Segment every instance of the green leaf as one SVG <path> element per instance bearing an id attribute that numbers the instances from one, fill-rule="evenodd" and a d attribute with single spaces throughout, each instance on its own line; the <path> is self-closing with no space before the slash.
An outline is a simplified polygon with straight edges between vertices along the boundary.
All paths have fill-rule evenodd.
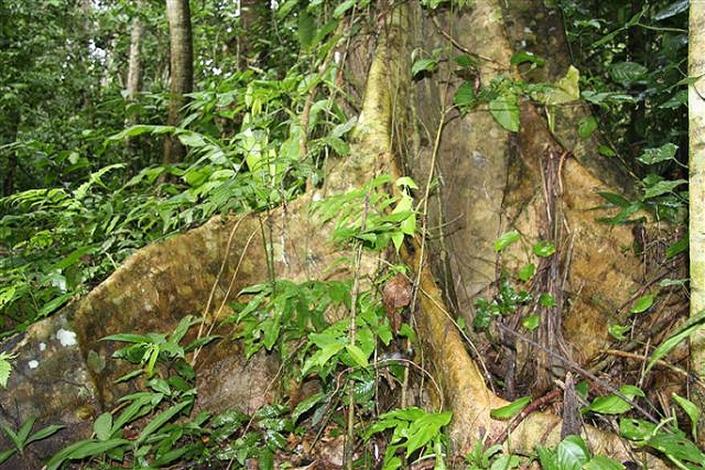
<path id="1" fill-rule="evenodd" d="M 0 355 L 0 384 L 4 388 L 6 388 L 10 375 L 12 369 L 12 365 L 10 361 L 14 359 L 14 356 L 6 352 L 2 352 Z"/>
<path id="2" fill-rule="evenodd" d="M 584 470 L 625 470 L 626 468 L 623 464 L 608 457 L 599 455 L 594 457 L 581 468 Z"/>
<path id="3" fill-rule="evenodd" d="M 514 230 L 514 231 L 507 232 L 500 236 L 494 243 L 494 248 L 496 252 L 501 252 L 506 248 L 520 239 L 520 235 L 518 231 Z"/>
<path id="4" fill-rule="evenodd" d="M 412 422 L 408 432 L 408 439 L 406 443 L 406 456 L 409 457 L 415 451 L 425 446 L 435 437 L 439 434 L 442 427 L 448 425 L 452 417 L 452 412 L 448 411 L 439 413 L 427 413 Z"/>
<path id="5" fill-rule="evenodd" d="M 302 48 L 307 49 L 311 46 L 315 33 L 315 22 L 313 17 L 305 10 L 298 14 L 298 21 L 297 38 Z"/>
<path id="6" fill-rule="evenodd" d="M 689 242 L 688 237 L 684 237 L 679 240 L 666 248 L 666 258 L 670 259 L 687 250 L 689 246 Z"/>
<path id="7" fill-rule="evenodd" d="M 661 359 L 669 353 L 682 341 L 687 338 L 702 327 L 702 325 L 705 320 L 705 311 L 701 311 L 690 319 L 675 333 L 663 342 L 652 352 L 651 357 L 646 369 L 647 373 L 657 361 Z"/>
<path id="8" fill-rule="evenodd" d="M 18 431 L 16 435 L 17 441 L 19 444 L 18 448 L 23 448 L 26 444 L 28 438 L 32 428 L 36 420 L 36 417 L 31 417 L 24 422 Z"/>
<path id="9" fill-rule="evenodd" d="M 345 346 L 345 347 L 348 352 L 357 365 L 363 367 L 367 367 L 369 364 L 366 354 L 356 345 L 349 344 Z"/>
<path id="10" fill-rule="evenodd" d="M 557 305 L 555 299 L 552 294 L 546 293 L 542 293 L 539 297 L 539 304 L 544 307 L 549 308 L 555 307 Z"/>
<path id="11" fill-rule="evenodd" d="M 572 435 L 573 436 L 568 436 L 559 443 L 556 449 L 556 458 L 558 467 L 562 470 L 579 470 L 588 462 L 590 455 L 585 443 L 581 437 Z"/>
<path id="12" fill-rule="evenodd" d="M 540 316 L 537 314 L 531 314 L 522 319 L 522 326 L 529 331 L 534 331 L 540 324 Z"/>
<path id="13" fill-rule="evenodd" d="M 691 434 L 694 440 L 697 441 L 697 424 L 699 419 L 701 415 L 701 411 L 697 405 L 689 400 L 681 396 L 676 393 L 672 393 L 672 397 L 677 404 L 681 407 L 691 420 Z"/>
<path id="14" fill-rule="evenodd" d="M 424 58 L 417 60 L 413 63 L 411 73 L 412 73 L 412 77 L 416 77 L 420 73 L 426 72 L 433 73 L 437 68 L 438 64 L 438 60 L 434 58 Z"/>
<path id="15" fill-rule="evenodd" d="M 530 263 L 525 265 L 518 271 L 517 275 L 520 281 L 526 282 L 531 279 L 534 275 L 536 271 L 536 266 L 532 263 Z"/>
<path id="16" fill-rule="evenodd" d="M 31 443 L 36 441 L 40 441 L 54 434 L 65 427 L 64 425 L 56 425 L 52 424 L 47 426 L 33 434 L 25 441 L 25 446 Z"/>
<path id="17" fill-rule="evenodd" d="M 658 11 L 654 16 L 654 20 L 659 21 L 670 18 L 683 12 L 687 11 L 691 0 L 677 0 L 672 3 L 666 7 Z"/>
<path id="18" fill-rule="evenodd" d="M 597 193 L 611 204 L 617 207 L 626 208 L 630 206 L 631 202 L 620 195 L 615 193 L 607 192 L 599 192 Z"/>
<path id="19" fill-rule="evenodd" d="M 507 130 L 513 132 L 518 132 L 520 125 L 520 113 L 517 95 L 510 93 L 506 93 L 501 95 L 489 102 L 489 109 L 491 114 L 500 125 Z"/>
<path id="20" fill-rule="evenodd" d="M 619 62 L 612 65 L 609 71 L 611 78 L 615 81 L 627 86 L 633 83 L 644 79 L 648 71 L 648 69 L 640 64 L 632 62 Z"/>
<path id="21" fill-rule="evenodd" d="M 662 452 L 671 458 L 694 463 L 701 465 L 705 462 L 705 456 L 694 443 L 679 435 L 664 432 L 660 432 L 647 440 L 647 445 L 657 450 Z"/>
<path id="22" fill-rule="evenodd" d="M 402 176 L 404 177 L 400 177 L 395 181 L 395 185 L 399 187 L 403 187 L 411 189 L 418 189 L 418 186 L 412 178 L 407 176 Z"/>
<path id="23" fill-rule="evenodd" d="M 340 18 L 357 3 L 357 0 L 345 0 L 337 6 L 333 12 L 333 18 Z"/>
<path id="24" fill-rule="evenodd" d="M 635 300 L 629 312 L 633 314 L 641 313 L 647 310 L 652 306 L 654 302 L 655 296 L 654 294 L 649 294 L 642 296 Z"/>
<path id="25" fill-rule="evenodd" d="M 105 412 L 100 415 L 95 421 L 93 426 L 93 430 L 98 440 L 103 441 L 107 441 L 111 437 L 113 420 L 111 412 Z"/>
<path id="26" fill-rule="evenodd" d="M 491 467 L 490 465 L 490 470 L 508 470 L 513 469 L 519 467 L 520 463 L 521 463 L 519 457 L 515 455 L 501 455 L 493 461 Z"/>
<path id="27" fill-rule="evenodd" d="M 75 443 L 67 447 L 56 454 L 50 459 L 46 466 L 46 470 L 58 470 L 65 461 L 70 460 L 77 460 L 102 454 L 110 450 L 123 445 L 129 444 L 130 441 L 123 439 L 112 439 L 107 441 L 83 440 Z"/>
<path id="28" fill-rule="evenodd" d="M 678 146 L 671 143 L 667 143 L 659 147 L 645 149 L 638 158 L 639 161 L 647 165 L 651 165 L 662 162 L 674 159 Z"/>
<path id="29" fill-rule="evenodd" d="M 312 408 L 322 400 L 325 396 L 324 392 L 319 392 L 309 397 L 297 404 L 297 405 L 293 411 L 291 417 L 291 418 L 295 425 L 300 416 L 304 414 Z"/>
<path id="30" fill-rule="evenodd" d="M 585 139 L 589 138 L 598 127 L 598 122 L 594 116 L 588 116 L 581 119 L 578 125 L 578 134 L 581 139 Z"/>
<path id="31" fill-rule="evenodd" d="M 676 180 L 666 180 L 660 181 L 650 186 L 645 189 L 643 198 L 648 199 L 656 197 L 667 193 L 671 193 L 677 187 L 687 183 L 687 181 L 683 179 Z"/>
<path id="32" fill-rule="evenodd" d="M 453 104 L 462 110 L 472 109 L 477 103 L 477 98 L 474 87 L 473 83 L 466 81 L 459 86 L 453 98 Z"/>
<path id="33" fill-rule="evenodd" d="M 598 153 L 606 157 L 612 157 L 616 156 L 616 152 L 611 148 L 608 146 L 603 144 L 598 147 Z"/>
<path id="34" fill-rule="evenodd" d="M 543 257 L 548 257 L 554 254 L 556 251 L 555 245 L 549 241 L 542 240 L 538 242 L 533 246 L 533 252 L 536 256 Z"/>
<path id="35" fill-rule="evenodd" d="M 8 449 L 4 451 L 0 452 L 0 464 L 4 463 L 6 461 L 11 457 L 17 452 L 17 450 L 13 448 L 14 449 Z"/>
<path id="36" fill-rule="evenodd" d="M 621 414 L 631 410 L 631 405 L 616 395 L 611 394 L 604 396 L 595 398 L 589 406 L 583 409 L 584 412 L 590 411 L 601 414 Z M 625 385 L 620 388 L 620 393 L 630 400 L 632 400 L 637 396 L 643 397 L 644 393 L 639 388 L 629 385 Z"/>
<path id="37" fill-rule="evenodd" d="M 189 400 L 172 406 L 166 410 L 152 418 L 143 429 L 135 443 L 140 444 L 148 437 L 160 428 L 185 408 L 193 403 Z"/>
<path id="38" fill-rule="evenodd" d="M 618 324 L 612 324 L 608 326 L 608 333 L 612 336 L 619 341 L 623 341 L 626 340 L 625 333 L 629 331 L 632 328 L 628 325 L 623 326 Z"/>
<path id="39" fill-rule="evenodd" d="M 512 418 L 517 415 L 527 406 L 531 403 L 531 396 L 527 396 L 518 399 L 509 404 L 499 408 L 493 409 L 490 412 L 491 418 L 498 420 L 506 420 Z"/>
<path id="40" fill-rule="evenodd" d="M 516 65 L 524 63 L 530 63 L 535 66 L 544 66 L 545 60 L 531 52 L 527 51 L 519 51 L 512 56 L 510 61 L 512 65 Z"/>

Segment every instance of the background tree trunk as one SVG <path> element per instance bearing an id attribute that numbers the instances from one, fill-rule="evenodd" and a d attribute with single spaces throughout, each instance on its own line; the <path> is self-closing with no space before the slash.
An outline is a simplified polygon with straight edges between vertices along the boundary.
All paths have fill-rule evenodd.
<path id="1" fill-rule="evenodd" d="M 137 16 L 132 20 L 131 31 L 131 37 L 129 53 L 129 63 L 126 88 L 128 102 L 135 102 L 137 95 L 141 90 L 142 74 L 143 69 L 142 65 L 141 50 L 142 39 L 144 30 L 144 26 L 140 18 Z"/>
<path id="2" fill-rule="evenodd" d="M 702 77 L 705 73 L 705 55 L 702 50 L 705 46 L 705 1 L 695 1 L 690 3 L 689 66 L 688 77 L 700 77 L 697 81 L 689 85 L 689 144 L 690 150 L 689 163 L 690 183 L 689 188 L 690 210 L 689 218 L 690 256 L 690 279 L 691 295 L 690 312 L 692 317 L 705 310 L 705 102 L 703 98 L 705 91 L 705 81 Z M 705 377 L 705 329 L 702 329 L 691 337 L 691 365 L 695 374 L 701 378 Z M 705 395 L 697 391 L 697 402 L 701 407 L 705 405 Z M 705 426 L 701 417 L 699 424 L 701 444 Z"/>
<path id="3" fill-rule="evenodd" d="M 181 109 L 185 103 L 184 95 L 190 93 L 193 89 L 193 50 L 189 0 L 167 0 L 167 13 L 170 35 L 170 99 L 167 125 L 176 126 L 180 120 Z M 164 155 L 164 163 L 167 164 L 181 161 L 185 155 L 185 149 L 176 137 L 170 136 L 165 140 Z"/>

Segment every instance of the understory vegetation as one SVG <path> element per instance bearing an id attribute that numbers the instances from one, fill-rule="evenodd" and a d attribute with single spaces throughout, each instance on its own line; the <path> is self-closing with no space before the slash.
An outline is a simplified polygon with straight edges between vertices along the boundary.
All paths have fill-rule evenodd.
<path id="1" fill-rule="evenodd" d="M 539 2 L 560 23 L 569 58 L 557 81 L 546 78 L 554 57 L 543 56 L 531 46 L 548 40 L 540 27 L 526 32 L 525 48 L 512 54 L 510 68 L 483 82 L 485 67 L 500 67 L 482 51 L 460 45 L 450 19 L 472 14 L 485 0 L 429 0 L 389 2 L 367 0 L 171 1 L 189 6 L 193 89 L 180 96 L 178 122 L 168 121 L 176 52 L 163 2 L 145 0 L 43 1 L 6 0 L 0 3 L 0 312 L 0 395 L 38 366 L 20 361 L 12 349 L 44 321 L 69 312 L 145 246 L 171 239 L 216 218 L 256 217 L 262 242 L 262 281 L 232 290 L 247 249 L 232 272 L 220 268 L 206 306 L 162 330 L 135 331 L 130 324 L 96 341 L 106 345 L 121 373 L 113 385 L 120 394 L 83 418 L 88 430 L 41 459 L 46 468 L 313 468 L 618 469 L 646 467 L 646 455 L 677 469 L 705 469 L 703 402 L 694 390 L 705 391 L 705 377 L 689 363 L 687 343 L 705 321 L 705 313 L 688 316 L 688 87 L 698 77 L 688 77 L 688 0 L 594 2 L 563 0 Z M 505 428 L 501 434 L 472 434 L 469 449 L 457 444 L 450 432 L 454 416 L 426 349 L 428 343 L 418 325 L 423 270 L 407 260 L 446 260 L 445 229 L 455 222 L 435 217 L 431 205 L 444 196 L 446 181 L 434 169 L 444 143 L 445 124 L 486 114 L 518 146 L 526 104 L 537 107 L 549 135 L 558 136 L 567 109 L 587 109 L 572 128 L 579 144 L 595 142 L 595 155 L 623 179 L 599 192 L 599 203 L 587 209 L 593 229 L 634 233 L 634 245 L 615 248 L 643 263 L 643 272 L 633 273 L 638 285 L 617 308 L 595 293 L 591 298 L 625 314 L 605 326 L 610 338 L 594 358 L 580 358 L 581 344 L 541 347 L 550 312 L 562 316 L 584 285 L 563 288 L 577 236 L 564 225 L 558 200 L 571 190 L 560 176 L 572 151 L 551 154 L 541 172 L 546 196 L 553 193 L 546 180 L 562 188 L 541 205 L 542 231 L 535 237 L 523 227 L 506 226 L 485 246 L 496 256 L 495 277 L 472 295 L 472 313 L 462 312 L 446 278 L 441 283 L 452 311 L 445 311 L 490 388 L 509 403 L 486 411 Z M 435 83 L 446 91 L 437 128 L 423 130 L 422 174 L 386 167 L 355 187 L 358 168 L 345 168 L 342 181 L 331 181 L 331 169 L 356 156 L 373 47 L 399 6 L 418 8 L 443 41 L 441 47 L 414 48 L 402 73 L 415 88 Z M 267 356 L 277 363 L 276 372 L 252 392 L 270 398 L 255 410 L 236 402 L 216 412 L 200 406 L 199 368 L 210 347 L 230 343 L 244 364 Z M 40 444 L 68 432 L 70 425 L 35 415 L 14 423 L 2 410 L 0 464 L 16 469 Z M 313 256 L 304 260 L 306 276 L 282 277 L 276 266 L 301 262 L 286 257 L 287 242 L 273 236 L 278 213 L 300 212 L 319 232 L 295 243 L 333 246 L 337 251 L 330 266 Z M 515 453 L 511 444 L 514 433 L 529 414 L 549 410 L 562 418 L 561 442 Z M 628 461 L 593 446 L 586 425 L 617 435 L 635 458 Z M 184 147 L 183 158 L 165 157 L 165 141 Z M 547 356 L 546 383 L 530 364 Z M 128 73 L 139 73 L 138 89 L 128 90 Z M 391 129 L 409 125 L 392 112 Z M 136 37 L 139 68 L 132 63 Z"/>

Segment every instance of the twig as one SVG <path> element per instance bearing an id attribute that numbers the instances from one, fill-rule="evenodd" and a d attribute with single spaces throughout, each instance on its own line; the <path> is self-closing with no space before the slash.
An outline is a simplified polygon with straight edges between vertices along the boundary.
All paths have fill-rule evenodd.
<path id="1" fill-rule="evenodd" d="M 664 367 L 684 377 L 688 380 L 698 385 L 705 390 L 705 383 L 695 375 L 679 367 L 662 360 L 658 360 L 654 363 L 659 366 Z M 601 351 L 602 353 L 618 357 L 644 362 L 648 360 L 647 356 L 620 350 L 610 349 Z"/>

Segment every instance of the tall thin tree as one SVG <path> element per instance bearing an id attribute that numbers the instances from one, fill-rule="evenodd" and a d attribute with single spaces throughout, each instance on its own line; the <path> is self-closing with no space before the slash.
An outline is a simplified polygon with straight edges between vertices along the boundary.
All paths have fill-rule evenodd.
<path id="1" fill-rule="evenodd" d="M 193 51 L 191 21 L 190 9 L 188 0 L 166 0 L 170 37 L 170 98 L 167 125 L 177 126 L 181 117 L 181 110 L 186 101 L 185 95 L 193 91 Z M 164 150 L 164 163 L 173 163 L 182 160 L 185 155 L 185 149 L 175 136 L 166 138 Z"/>
<path id="2" fill-rule="evenodd" d="M 689 222 L 691 303 L 690 308 L 691 317 L 705 310 L 705 78 L 705 1 L 701 0 L 690 1 L 688 72 L 692 81 L 689 86 L 688 100 L 689 104 L 689 204 L 690 209 Z M 691 365 L 694 373 L 701 378 L 705 378 L 705 327 L 691 336 Z M 700 395 L 695 397 L 701 408 L 705 403 L 705 394 L 695 391 Z M 705 424 L 701 420 L 699 427 L 701 431 L 705 430 Z M 701 440 L 705 433 L 700 431 Z"/>

